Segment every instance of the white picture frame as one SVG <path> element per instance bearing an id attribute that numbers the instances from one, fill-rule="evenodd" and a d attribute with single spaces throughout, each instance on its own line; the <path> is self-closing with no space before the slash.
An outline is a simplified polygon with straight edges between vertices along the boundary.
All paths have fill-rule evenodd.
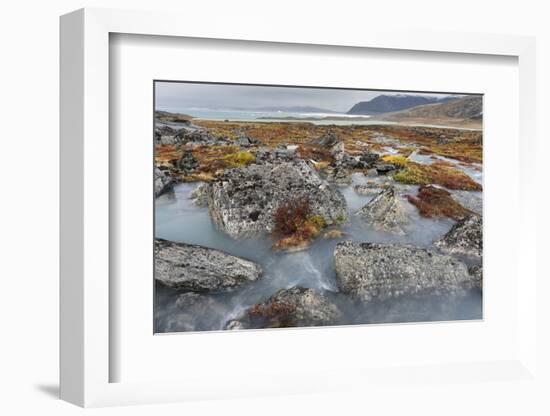
<path id="1" fill-rule="evenodd" d="M 109 279 L 111 263 L 109 249 L 110 208 L 109 203 L 110 164 L 109 151 L 109 35 L 115 33 L 178 37 L 275 42 L 283 44 L 328 45 L 339 47 L 372 48 L 463 54 L 503 55 L 517 58 L 519 67 L 519 120 L 520 212 L 517 247 L 519 268 L 523 273 L 517 296 L 519 329 L 517 354 L 505 360 L 464 363 L 442 363 L 437 367 L 419 364 L 414 377 L 420 380 L 432 377 L 435 371 L 444 379 L 477 382 L 487 378 L 519 381 L 536 377 L 536 283 L 537 275 L 534 245 L 536 240 L 535 202 L 532 198 L 534 185 L 527 175 L 531 162 L 528 154 L 535 146 L 535 43 L 533 38 L 501 35 L 420 32 L 357 28 L 330 34 L 314 24 L 306 31 L 290 27 L 283 31 L 275 24 L 247 27 L 229 22 L 211 28 L 188 18 L 182 27 L 184 17 L 176 14 L 98 9 L 83 9 L 61 17 L 61 340 L 61 398 L 82 407 L 179 401 L 213 397 L 230 397 L 337 390 L 342 388 L 342 378 L 350 377 L 358 389 L 378 383 L 407 378 L 408 369 L 384 368 L 372 369 L 367 373 L 344 368 L 332 371 L 333 377 L 320 379 L 316 373 L 274 374 L 264 380 L 235 383 L 223 391 L 207 379 L 134 383 L 110 382 L 110 363 L 115 359 L 110 348 L 110 289 Z"/>

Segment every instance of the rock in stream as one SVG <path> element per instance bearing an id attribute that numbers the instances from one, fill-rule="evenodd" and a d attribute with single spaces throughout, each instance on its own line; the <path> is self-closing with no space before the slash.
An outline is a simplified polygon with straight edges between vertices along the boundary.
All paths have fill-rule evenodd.
<path id="1" fill-rule="evenodd" d="M 403 235 L 406 231 L 401 227 L 409 221 L 403 204 L 399 199 L 395 188 L 391 186 L 387 186 L 373 199 L 364 206 L 357 214 L 359 216 L 372 225 L 377 230 Z"/>
<path id="2" fill-rule="evenodd" d="M 347 241 L 337 244 L 334 255 L 337 283 L 341 291 L 363 301 L 381 301 L 402 296 L 420 296 L 427 293 L 435 295 L 452 295 L 464 293 L 464 289 L 469 288 L 476 277 L 469 274 L 467 266 L 460 261 L 448 255 L 440 254 L 435 251 L 410 245 L 392 244 L 361 243 Z"/>
<path id="3" fill-rule="evenodd" d="M 227 254 L 221 251 L 197 245 L 177 243 L 161 239 L 155 239 L 155 279 L 164 285 L 172 288 L 185 291 L 215 293 L 231 291 L 244 284 L 258 280 L 262 273 L 261 267 L 257 264 L 241 258 Z"/>
<path id="4" fill-rule="evenodd" d="M 211 217 L 218 228 L 234 238 L 250 237 L 272 232 L 274 225 L 273 213 L 281 205 L 285 203 L 290 199 L 307 198 L 312 214 L 322 216 L 327 225 L 338 223 L 344 220 L 346 216 L 346 201 L 342 194 L 318 176 L 317 172 L 301 159 L 295 159 L 276 163 L 266 162 L 228 171 L 218 179 L 208 185 L 208 204 Z"/>
<path id="5" fill-rule="evenodd" d="M 481 257 L 483 248 L 482 235 L 482 216 L 475 214 L 471 214 L 459 221 L 440 239 L 433 244 L 445 253 L 469 256 L 474 257 Z"/>
<path id="6" fill-rule="evenodd" d="M 294 327 L 315 326 L 336 324 L 341 317 L 341 313 L 337 306 L 331 303 L 325 295 L 310 288 L 305 288 L 297 286 L 287 289 L 282 289 L 278 291 L 268 299 L 251 307 L 241 319 L 228 322 L 225 329 L 262 328 Z"/>

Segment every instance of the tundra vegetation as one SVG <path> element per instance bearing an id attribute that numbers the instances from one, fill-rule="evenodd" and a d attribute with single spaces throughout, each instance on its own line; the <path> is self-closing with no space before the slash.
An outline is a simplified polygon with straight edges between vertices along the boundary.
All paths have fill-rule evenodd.
<path id="1" fill-rule="evenodd" d="M 327 125 L 302 122 L 221 121 L 193 119 L 189 116 L 159 112 L 156 117 L 155 150 L 155 195 L 169 194 L 181 184 L 197 184 L 187 196 L 201 212 L 207 212 L 213 229 L 225 238 L 223 247 L 202 247 L 191 241 L 171 242 L 156 236 L 155 276 L 159 292 L 174 300 L 170 306 L 185 323 L 169 321 L 161 330 L 241 329 L 323 325 L 374 322 L 377 311 L 387 309 L 388 302 L 395 302 L 414 318 L 427 319 L 420 313 L 427 303 L 427 296 L 449 296 L 454 300 L 441 302 L 446 308 L 466 302 L 460 297 L 472 291 L 482 291 L 482 218 L 477 204 L 468 204 L 473 200 L 480 202 L 482 193 L 482 132 L 478 130 L 379 124 L 363 125 Z M 312 287 L 277 283 L 280 277 L 269 268 L 275 262 L 292 261 L 295 252 L 308 253 L 318 249 L 326 261 L 322 269 L 313 271 L 308 256 L 292 270 L 294 282 L 300 282 L 301 272 L 319 276 L 319 284 Z M 254 244 L 260 247 L 266 241 L 269 252 L 263 254 L 270 262 L 254 255 Z M 430 236 L 420 240 L 409 237 L 415 232 Z M 384 319 L 391 320 L 392 308 Z M 262 292 L 255 298 L 249 294 Z M 205 319 L 210 314 L 218 318 Z"/>

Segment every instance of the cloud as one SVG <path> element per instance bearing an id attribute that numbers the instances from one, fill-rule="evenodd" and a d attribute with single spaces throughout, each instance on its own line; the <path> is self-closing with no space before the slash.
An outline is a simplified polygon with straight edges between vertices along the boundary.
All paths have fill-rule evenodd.
<path id="1" fill-rule="evenodd" d="M 414 95 L 445 96 L 449 94 L 431 94 L 410 93 L 399 91 L 359 90 L 341 89 L 263 86 L 234 84 L 166 82 L 155 82 L 155 92 L 156 108 L 160 110 L 183 111 L 194 108 L 221 109 L 256 109 L 262 107 L 310 106 L 329 110 L 345 112 L 359 101 L 367 101 L 381 94 L 401 94 L 405 93 Z"/>

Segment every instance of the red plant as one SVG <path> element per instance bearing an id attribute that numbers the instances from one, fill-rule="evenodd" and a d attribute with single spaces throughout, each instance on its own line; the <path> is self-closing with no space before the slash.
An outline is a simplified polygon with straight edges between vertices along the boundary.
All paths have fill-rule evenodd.
<path id="1" fill-rule="evenodd" d="M 294 234 L 299 230 L 300 230 L 311 213 L 310 203 L 307 198 L 302 197 L 291 200 L 279 206 L 275 211 L 273 215 L 274 223 L 274 234 L 281 236 L 289 236 Z"/>

